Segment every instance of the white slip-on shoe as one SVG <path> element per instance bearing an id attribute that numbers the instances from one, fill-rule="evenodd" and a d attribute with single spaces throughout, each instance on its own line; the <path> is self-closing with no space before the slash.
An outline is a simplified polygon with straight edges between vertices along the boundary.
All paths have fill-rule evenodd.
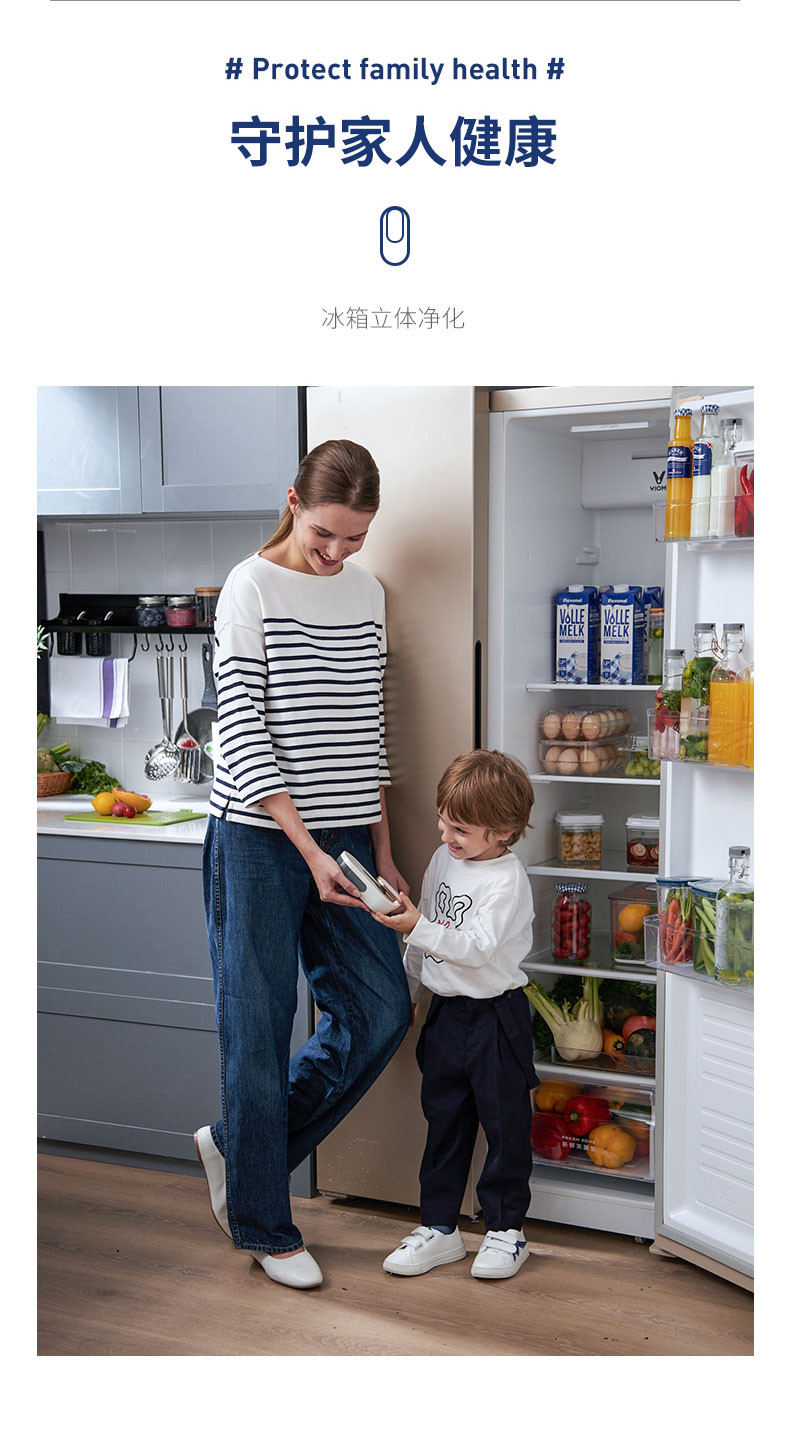
<path id="1" fill-rule="evenodd" d="M 401 1276 L 416 1276 L 427 1272 L 436 1266 L 450 1263 L 463 1259 L 467 1253 L 458 1227 L 449 1235 L 425 1226 L 418 1226 L 411 1234 L 403 1239 L 400 1246 L 383 1261 L 383 1270 L 388 1273 Z"/>
<path id="2" fill-rule="evenodd" d="M 525 1239 L 520 1231 L 512 1229 L 507 1231 L 489 1231 L 484 1238 L 471 1269 L 472 1277 L 483 1279 L 503 1279 L 516 1274 L 529 1253 Z"/>
<path id="3" fill-rule="evenodd" d="M 216 1222 L 227 1236 L 232 1237 L 227 1217 L 225 1160 L 215 1143 L 209 1126 L 203 1126 L 194 1135 L 194 1139 L 197 1156 L 205 1172 L 209 1193 L 212 1213 Z"/>
<path id="4" fill-rule="evenodd" d="M 277 1283 L 297 1289 L 309 1289 L 321 1285 L 323 1278 L 319 1265 L 306 1248 L 293 1255 L 282 1256 L 256 1252 L 252 1253 L 267 1275 Z"/>

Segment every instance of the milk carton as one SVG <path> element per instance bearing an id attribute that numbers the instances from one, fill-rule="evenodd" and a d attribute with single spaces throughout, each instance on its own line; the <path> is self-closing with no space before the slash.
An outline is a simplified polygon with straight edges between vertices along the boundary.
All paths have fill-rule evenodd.
<path id="1" fill-rule="evenodd" d="M 599 681 L 600 606 L 598 589 L 591 586 L 573 585 L 558 593 L 556 600 L 556 654 L 555 681 L 591 684 Z"/>
<path id="2" fill-rule="evenodd" d="M 641 587 L 624 583 L 611 585 L 601 592 L 601 679 L 602 683 L 627 684 L 644 682 L 644 662 L 646 615 Z"/>

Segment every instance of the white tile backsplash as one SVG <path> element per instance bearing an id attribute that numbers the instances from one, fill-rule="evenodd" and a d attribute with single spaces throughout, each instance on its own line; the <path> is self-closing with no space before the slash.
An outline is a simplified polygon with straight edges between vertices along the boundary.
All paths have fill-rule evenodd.
<path id="1" fill-rule="evenodd" d="M 124 519 L 116 524 L 117 563 L 118 569 L 118 590 L 123 593 L 152 594 L 164 591 L 165 560 L 164 541 L 164 524 L 160 521 Z"/>
<path id="2" fill-rule="evenodd" d="M 192 593 L 196 586 L 213 586 L 212 527 L 211 522 L 182 522 L 175 524 L 166 524 L 164 534 L 164 580 L 166 593 Z"/>
<path id="3" fill-rule="evenodd" d="M 116 523 L 101 524 L 75 523 L 70 526 L 71 537 L 72 571 L 74 575 L 98 574 L 113 577 L 112 591 L 117 589 Z"/>

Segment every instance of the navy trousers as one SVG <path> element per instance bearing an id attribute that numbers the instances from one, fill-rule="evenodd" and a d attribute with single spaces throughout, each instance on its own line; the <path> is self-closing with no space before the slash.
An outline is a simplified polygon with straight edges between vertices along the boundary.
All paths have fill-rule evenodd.
<path id="1" fill-rule="evenodd" d="M 521 1229 L 530 1203 L 531 1145 L 531 1089 L 539 1083 L 533 1064 L 530 1007 L 522 988 L 517 988 L 498 998 L 478 1000 L 462 996 L 433 998 L 417 1047 L 417 1059 L 423 1074 L 421 1100 L 429 1130 L 420 1170 L 422 1224 L 456 1227 L 479 1125 L 483 1128 L 489 1150 L 476 1188 L 487 1230 Z"/>

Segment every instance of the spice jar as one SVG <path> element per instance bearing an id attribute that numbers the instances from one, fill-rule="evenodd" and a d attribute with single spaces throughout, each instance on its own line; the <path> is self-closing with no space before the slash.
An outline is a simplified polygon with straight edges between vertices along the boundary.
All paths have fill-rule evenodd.
<path id="1" fill-rule="evenodd" d="M 165 612 L 165 595 L 146 595 L 138 597 L 136 609 L 137 622 L 140 627 L 147 628 L 163 627 L 166 623 Z"/>
<path id="2" fill-rule="evenodd" d="M 580 883 L 566 882 L 556 885 L 556 896 L 552 917 L 552 954 L 554 959 L 572 962 L 582 962 L 590 956 L 591 907 L 586 897 L 587 886 Z"/>
<path id="3" fill-rule="evenodd" d="M 602 849 L 603 815 L 558 813 L 554 816 L 558 827 L 558 855 L 562 863 L 573 863 L 580 866 L 598 866 L 602 863 Z"/>
<path id="4" fill-rule="evenodd" d="M 658 867 L 659 829 L 659 821 L 658 817 L 631 816 L 626 819 L 627 866 L 628 870 L 639 870 L 656 871 Z"/>
<path id="5" fill-rule="evenodd" d="M 196 615 L 195 600 L 194 594 L 168 596 L 165 609 L 165 614 L 167 625 L 174 628 L 194 627 Z"/>
<path id="6" fill-rule="evenodd" d="M 213 628 L 218 598 L 221 590 L 220 588 L 209 587 L 211 588 L 195 588 L 195 594 L 197 613 L 197 626 Z"/>

